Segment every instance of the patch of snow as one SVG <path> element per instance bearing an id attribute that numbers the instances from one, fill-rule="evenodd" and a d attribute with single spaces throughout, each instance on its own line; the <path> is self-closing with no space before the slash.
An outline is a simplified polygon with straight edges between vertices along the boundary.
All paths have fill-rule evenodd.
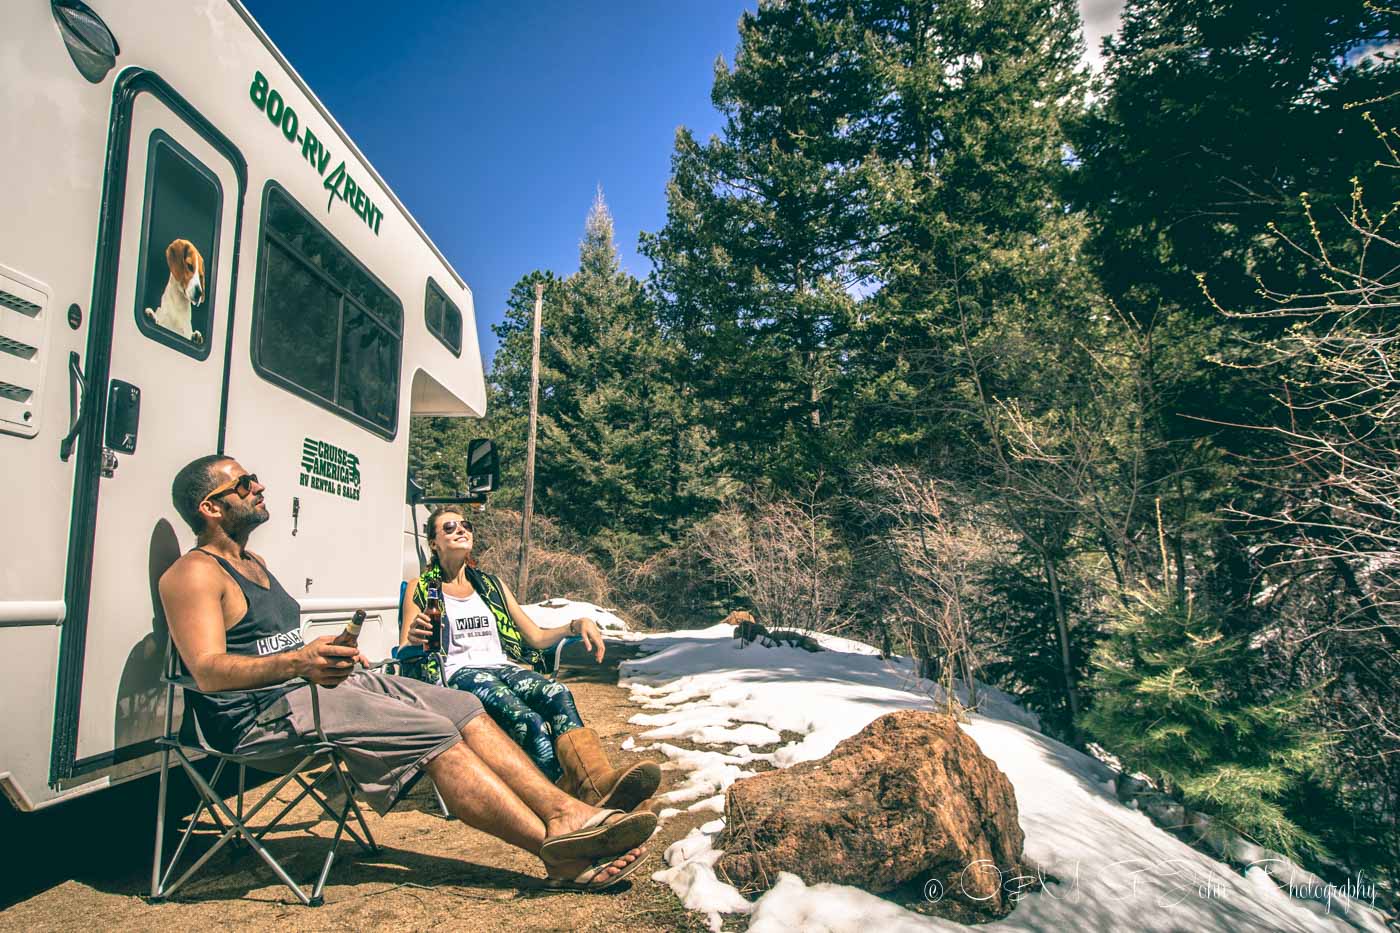
<path id="1" fill-rule="evenodd" d="M 559 599 L 553 599 L 540 603 L 536 603 L 522 607 L 530 618 L 541 628 L 558 628 L 566 626 L 575 619 L 582 618 L 592 619 L 602 631 L 609 633 L 626 633 L 630 631 L 626 623 L 611 610 L 602 608 L 587 602 Z"/>
<path id="2" fill-rule="evenodd" d="M 711 930 L 718 933 L 722 924 L 721 914 L 730 913 L 747 914 L 755 907 L 732 886 L 719 881 L 714 872 L 713 866 L 722 853 L 711 846 L 712 836 L 694 828 L 689 835 L 674 843 L 665 851 L 664 860 L 672 867 L 652 874 L 653 880 L 670 886 L 687 909 L 705 913 Z"/>
<path id="3" fill-rule="evenodd" d="M 1262 867 L 1242 875 L 1157 827 L 1145 814 L 1116 800 L 1110 767 L 1038 732 L 1038 722 L 1005 693 L 977 685 L 978 708 L 961 727 L 1000 768 L 1015 788 L 1027 859 L 1046 883 L 1042 891 L 1026 892 L 1028 879 L 1006 878 L 1003 886 L 1017 906 L 1005 920 L 981 927 L 987 931 L 1067 929 L 1202 930 L 1385 930 L 1379 914 L 1338 890 L 1327 904 L 1277 886 Z M 780 768 L 821 757 L 880 716 L 899 709 L 943 710 L 941 689 L 917 677 L 908 659 L 882 659 L 874 651 L 831 649 L 815 653 L 785 646 L 736 648 L 729 625 L 693 632 L 674 632 L 646 639 L 647 657 L 623 663 L 620 682 L 648 712 L 632 720 L 653 728 L 643 738 L 712 738 L 737 744 L 729 752 L 685 749 L 657 741 L 670 766 L 688 771 L 687 781 L 661 797 L 673 804 L 700 801 L 692 809 L 710 807 L 733 782 L 753 775 L 742 766 L 763 758 Z M 807 885 L 795 875 L 786 875 L 754 905 L 714 876 L 716 819 L 666 850 L 669 868 L 652 876 L 672 887 L 688 908 L 705 912 L 712 929 L 719 929 L 720 914 L 753 912 L 751 930 L 802 929 L 867 933 L 873 924 L 890 931 L 964 929 L 959 924 L 914 913 L 853 887 L 825 884 Z M 771 733 L 795 733 L 800 737 L 770 753 L 754 754 L 747 744 L 772 744 L 739 737 L 755 723 Z"/>
<path id="4" fill-rule="evenodd" d="M 944 922 L 923 917 L 857 888 L 823 883 L 809 887 L 796 875 L 780 871 L 777 883 L 754 905 L 749 933 L 784 933 L 795 930 L 835 933 L 840 930 L 864 933 L 876 928 L 883 933 L 924 933 L 942 928 L 936 925 Z M 959 929 L 958 925 L 950 924 L 947 929 Z"/>
<path id="5" fill-rule="evenodd" d="M 814 633 L 803 633 L 809 635 L 824 649 L 848 653 L 879 656 L 880 650 L 863 642 L 834 635 Z"/>

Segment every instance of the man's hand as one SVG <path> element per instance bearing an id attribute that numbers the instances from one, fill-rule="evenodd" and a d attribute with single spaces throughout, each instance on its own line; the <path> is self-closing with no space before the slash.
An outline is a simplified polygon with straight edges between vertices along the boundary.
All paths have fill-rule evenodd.
<path id="1" fill-rule="evenodd" d="M 602 662 L 605 652 L 605 647 L 601 631 L 593 620 L 588 618 L 579 618 L 572 621 L 570 625 L 570 633 L 582 638 L 586 649 L 593 654 L 596 662 Z"/>
<path id="2" fill-rule="evenodd" d="M 296 676 L 302 677 L 314 684 L 330 689 L 336 687 L 353 672 L 356 661 L 360 656 L 358 648 L 332 644 L 333 636 L 321 636 L 293 653 L 292 664 Z"/>
<path id="3" fill-rule="evenodd" d="M 410 644 L 421 647 L 425 647 L 433 632 L 433 622 L 429 616 L 420 611 L 411 620 L 407 638 Z"/>

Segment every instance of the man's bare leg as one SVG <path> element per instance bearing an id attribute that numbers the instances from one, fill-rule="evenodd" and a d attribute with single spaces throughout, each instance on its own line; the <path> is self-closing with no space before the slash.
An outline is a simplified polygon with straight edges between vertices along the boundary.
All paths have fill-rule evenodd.
<path id="1" fill-rule="evenodd" d="M 503 732 L 489 716 L 478 715 L 463 727 L 462 734 L 466 745 L 545 825 L 545 837 L 568 832 L 578 828 L 599 810 L 566 794 L 547 778 L 512 739 Z"/>
<path id="2" fill-rule="evenodd" d="M 441 753 L 428 764 L 426 769 L 451 813 L 467 825 L 479 829 L 531 853 L 537 853 L 546 833 L 545 824 L 466 744 L 458 744 Z"/>
<path id="3" fill-rule="evenodd" d="M 477 716 L 462 729 L 464 743 L 448 749 L 430 762 L 426 769 L 451 813 L 465 823 L 537 855 L 544 838 L 577 829 L 598 810 L 565 794 L 550 782 L 488 716 Z M 620 854 L 597 875 L 603 879 L 616 875 L 644 853 L 641 846 Z M 554 863 L 550 866 L 553 877 L 573 878 L 588 869 L 588 861 Z"/>

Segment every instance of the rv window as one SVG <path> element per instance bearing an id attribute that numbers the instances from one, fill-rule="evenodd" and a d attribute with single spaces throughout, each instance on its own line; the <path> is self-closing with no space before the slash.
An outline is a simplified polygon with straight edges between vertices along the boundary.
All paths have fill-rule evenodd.
<path id="1" fill-rule="evenodd" d="M 213 321 L 217 243 L 221 212 L 221 189 L 216 177 L 163 131 L 155 129 L 150 138 L 134 313 L 139 329 L 154 340 L 202 361 L 209 356 L 209 338 Z"/>
<path id="2" fill-rule="evenodd" d="M 399 300 L 282 189 L 269 183 L 264 203 L 262 252 L 255 305 L 254 365 L 266 378 L 391 438 L 396 432 L 403 311 Z"/>
<path id="3" fill-rule="evenodd" d="M 428 278 L 425 302 L 425 318 L 428 329 L 456 355 L 460 356 L 462 340 L 462 316 L 460 310 L 445 294 L 435 281 Z"/>

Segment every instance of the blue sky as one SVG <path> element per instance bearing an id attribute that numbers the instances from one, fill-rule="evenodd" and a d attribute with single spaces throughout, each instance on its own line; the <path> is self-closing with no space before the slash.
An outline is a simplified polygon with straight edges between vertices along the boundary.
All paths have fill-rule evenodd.
<path id="1" fill-rule="evenodd" d="M 246 6 L 359 146 L 473 290 L 482 352 L 488 366 L 497 344 L 489 326 L 501 320 L 509 288 L 536 267 L 567 275 L 576 269 L 585 216 L 600 183 L 614 217 L 622 263 L 633 274 L 644 277 L 650 266 L 636 251 L 639 231 L 659 229 L 665 221 L 665 189 L 675 131 L 682 124 L 705 137 L 720 130 L 721 120 L 709 101 L 714 59 L 721 54 L 732 63 L 739 15 L 757 4 L 738 0 L 615 0 L 595 3 L 345 2 L 333 6 L 272 0 L 244 0 Z"/>
<path id="2" fill-rule="evenodd" d="M 498 344 L 489 326 L 502 320 L 508 290 L 521 276 L 538 267 L 566 275 L 575 270 L 585 216 L 599 184 L 612 211 L 623 267 L 644 278 L 650 264 L 636 253 L 639 232 L 659 230 L 665 219 L 665 190 L 675 130 L 683 124 L 703 139 L 720 130 L 722 121 L 710 102 L 714 60 L 720 55 L 732 64 L 740 12 L 756 9 L 758 0 L 539 0 L 529 5 L 471 0 L 390 3 L 354 0 L 334 4 L 244 0 L 245 4 L 472 288 L 483 356 L 488 366 Z M 1117 27 L 1123 0 L 1079 0 L 1093 63 L 1101 36 Z"/>

